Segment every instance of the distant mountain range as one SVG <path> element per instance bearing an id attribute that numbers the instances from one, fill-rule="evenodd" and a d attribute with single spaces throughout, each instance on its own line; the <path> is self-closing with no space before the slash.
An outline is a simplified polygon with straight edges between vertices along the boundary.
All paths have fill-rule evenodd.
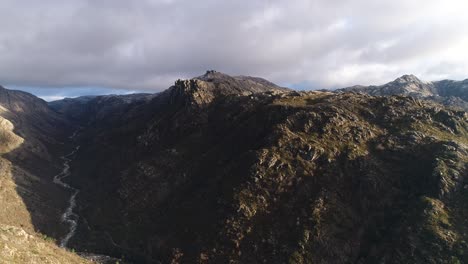
<path id="1" fill-rule="evenodd" d="M 39 251 L 38 256 L 65 263 L 86 263 L 92 255 L 106 263 L 323 263 L 468 263 L 468 114 L 463 109 L 467 101 L 467 82 L 446 81 L 425 83 L 408 74 L 383 86 L 358 86 L 332 91 L 293 91 L 257 77 L 231 76 L 210 70 L 205 75 L 187 80 L 178 80 L 165 91 L 155 94 L 83 97 L 46 103 L 42 100 L 18 91 L 0 90 L 0 117 L 1 161 L 8 165 L 0 176 L 0 260 L 10 261 L 1 248 L 22 248 L 11 241 L 23 231 L 33 236 L 28 245 L 38 247 L 37 239 L 45 234 L 58 240 L 70 231 L 66 224 L 60 222 L 61 214 L 68 208 L 70 193 L 52 183 L 53 176 L 64 169 L 62 156 L 68 154 L 70 177 L 64 180 L 79 192 L 72 214 L 79 225 L 68 245 L 81 256 L 56 248 L 57 259 Z M 28 261 L 36 260 L 32 250 L 10 251 Z M 14 226 L 15 234 L 6 233 L 2 225 Z M 46 241 L 47 249 L 55 248 L 51 241 Z M 24 221 L 20 216 L 31 216 L 32 221 Z"/>
<path id="2" fill-rule="evenodd" d="M 338 91 L 363 93 L 375 96 L 387 96 L 396 95 L 409 96 L 422 99 L 432 100 L 448 106 L 461 108 L 466 111 L 468 110 L 468 79 L 461 81 L 444 80 L 432 82 L 423 82 L 413 75 L 404 75 L 389 83 L 378 86 L 355 86 L 338 90 Z"/>

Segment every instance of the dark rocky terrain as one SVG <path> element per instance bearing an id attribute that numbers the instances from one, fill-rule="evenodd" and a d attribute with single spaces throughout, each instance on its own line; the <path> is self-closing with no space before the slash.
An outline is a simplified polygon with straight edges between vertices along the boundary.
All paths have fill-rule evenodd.
<path id="1" fill-rule="evenodd" d="M 468 115 L 465 111 L 422 99 L 433 96 L 465 99 L 463 85 L 446 80 L 443 88 L 422 87 L 410 76 L 379 89 L 396 91 L 378 93 L 378 88 L 354 88 L 353 92 L 298 92 L 279 87 L 263 79 L 243 76 L 233 77 L 209 70 L 205 75 L 189 80 L 179 80 L 166 91 L 153 95 L 123 96 L 103 96 L 65 100 L 49 104 L 53 113 L 70 134 L 76 126 L 80 128 L 75 143 L 63 140 L 69 149 L 75 144 L 82 146 L 71 163 L 71 184 L 80 190 L 77 212 L 80 216 L 78 231 L 70 242 L 72 248 L 121 258 L 133 263 L 468 263 Z M 396 92 L 397 86 L 404 86 L 409 92 Z"/>
<path id="2" fill-rule="evenodd" d="M 84 219 L 74 245 L 115 256 L 121 254 L 137 262 L 225 263 L 229 262 L 250 263 L 406 263 L 450 263 L 454 261 L 466 261 L 466 206 L 467 117 L 466 112 L 446 109 L 439 105 L 407 97 L 375 97 L 356 93 L 300 92 L 289 91 L 256 79 L 245 80 L 211 72 L 201 77 L 177 82 L 174 86 L 147 101 L 136 101 L 105 112 L 101 106 L 97 112 L 82 117 L 85 126 L 79 141 L 86 142 L 78 154 L 74 184 L 88 191 L 82 195 L 80 213 Z"/>
<path id="3" fill-rule="evenodd" d="M 468 111 L 468 79 L 461 81 L 444 80 L 432 82 L 424 82 L 413 75 L 405 75 L 389 83 L 379 86 L 355 86 L 337 90 L 339 91 L 350 92 L 348 91 L 363 93 L 376 96 L 383 96 L 398 95 L 409 96 L 421 99 L 429 100 L 444 104 L 444 105 Z"/>

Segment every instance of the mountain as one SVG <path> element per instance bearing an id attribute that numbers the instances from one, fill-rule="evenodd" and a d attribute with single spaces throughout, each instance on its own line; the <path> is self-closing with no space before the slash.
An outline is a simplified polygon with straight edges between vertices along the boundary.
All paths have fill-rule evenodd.
<path id="1" fill-rule="evenodd" d="M 386 91 L 400 89 L 397 95 L 379 96 L 353 91 L 332 92 L 328 91 L 299 92 L 284 88 L 258 77 L 232 76 L 209 70 L 205 75 L 186 80 L 180 80 L 163 92 L 151 95 L 100 96 L 68 99 L 50 103 L 44 112 L 32 120 L 19 118 L 27 121 L 8 124 L 2 145 L 9 155 L 23 146 L 21 139 L 11 134 L 18 126 L 32 132 L 40 120 L 48 120 L 54 125 L 47 127 L 55 141 L 47 141 L 42 133 L 32 133 L 23 141 L 34 140 L 42 143 L 52 161 L 40 165 L 65 168 L 59 157 L 75 149 L 65 160 L 70 169 L 66 182 L 76 195 L 76 206 L 71 211 L 79 225 L 66 246 L 80 252 L 90 252 L 124 259 L 130 263 L 448 263 L 468 263 L 468 114 L 464 111 L 419 98 L 454 96 L 461 83 L 448 81 L 435 87 L 408 76 L 387 86 Z M 36 193 L 60 194 L 63 189 L 47 191 L 37 188 Z M 22 167 L 23 160 L 9 158 L 12 166 Z M 29 207 L 33 215 L 44 209 Z M 17 177 L 10 177 L 14 185 Z"/>
<path id="2" fill-rule="evenodd" d="M 449 263 L 453 261 L 467 261 L 467 203 L 468 118 L 466 112 L 445 108 L 440 105 L 403 96 L 377 97 L 358 93 L 297 92 L 282 88 L 261 79 L 249 77 L 233 77 L 209 71 L 205 76 L 176 81 L 175 85 L 147 100 L 116 104 L 109 110 L 97 100 L 88 102 L 91 110 L 80 117 L 82 129 L 77 139 L 81 147 L 72 165 L 74 169 L 72 183 L 83 190 L 79 197 L 79 212 L 82 222 L 72 244 L 74 248 L 118 256 L 139 263 L 342 263 Z"/>
<path id="3" fill-rule="evenodd" d="M 107 95 L 105 96 L 87 96 L 75 98 L 68 98 L 61 100 L 50 102 L 49 106 L 57 112 L 63 114 L 69 118 L 84 123 L 89 122 L 93 119 L 103 122 L 108 122 L 111 116 L 119 117 L 127 112 L 132 110 L 137 105 L 145 105 L 147 104 L 158 105 L 158 101 L 164 104 L 170 104 L 179 99 L 185 101 L 178 103 L 197 105 L 201 106 L 209 103 L 216 97 L 221 97 L 231 95 L 250 95 L 255 93 L 268 92 L 276 93 L 280 92 L 289 91 L 289 89 L 278 86 L 262 78 L 245 76 L 231 76 L 215 71 L 207 71 L 204 75 L 188 80 L 177 80 L 174 85 L 162 93 L 152 94 Z"/>
<path id="4" fill-rule="evenodd" d="M 60 100 L 49 102 L 49 107 L 55 111 L 66 116 L 75 122 L 82 122 L 81 118 L 89 116 L 92 112 L 98 116 L 103 115 L 107 112 L 112 112 L 115 108 L 119 108 L 120 106 L 151 99 L 155 95 L 151 94 L 130 94 L 128 95 L 114 95 L 92 96 L 83 96 L 75 98 L 67 98 Z M 102 114 L 97 113 L 102 111 Z"/>
<path id="5" fill-rule="evenodd" d="M 466 111 L 468 110 L 468 79 L 463 81 L 457 81 L 447 80 L 431 82 L 423 82 L 413 75 L 404 75 L 391 82 L 380 86 L 356 86 L 340 89 L 338 91 L 349 91 L 369 94 L 376 96 L 380 96 L 401 95 L 430 100 L 441 103 L 447 106 L 460 108 Z"/>
<path id="6" fill-rule="evenodd" d="M 63 142 L 72 126 L 66 119 L 56 114 L 48 106 L 46 102 L 28 93 L 0 88 L 0 118 L 2 126 L 2 144 L 1 149 L 3 168 L 15 181 L 16 193 L 21 196 L 23 201 L 15 199 L 19 206 L 23 203 L 31 213 L 30 219 L 20 214 L 20 219 L 15 218 L 18 209 L 14 206 L 3 207 L 6 211 L 2 215 L 10 220 L 5 223 L 9 224 L 20 223 L 30 231 L 34 229 L 45 232 L 52 237 L 59 236 L 60 230 L 55 227 L 59 224 L 59 217 L 55 220 L 51 220 L 48 215 L 60 215 L 60 208 L 64 203 L 50 203 L 50 201 L 65 199 L 66 194 L 53 184 L 51 180 L 55 173 L 57 173 L 60 161 L 57 155 L 63 148 Z"/>

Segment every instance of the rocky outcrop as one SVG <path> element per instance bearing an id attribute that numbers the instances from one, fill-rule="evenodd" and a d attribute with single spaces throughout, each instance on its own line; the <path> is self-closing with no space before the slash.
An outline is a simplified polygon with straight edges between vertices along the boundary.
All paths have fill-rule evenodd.
<path id="1" fill-rule="evenodd" d="M 283 93 L 291 90 L 279 86 L 261 78 L 256 77 L 238 76 L 234 77 L 215 71 L 207 71 L 204 75 L 188 80 L 177 80 L 173 86 L 163 93 L 167 94 L 171 103 L 180 102 L 185 105 L 188 105 L 202 107 L 209 105 L 213 100 L 232 95 L 241 96 L 249 96 L 254 94 L 267 92 L 272 93 Z"/>

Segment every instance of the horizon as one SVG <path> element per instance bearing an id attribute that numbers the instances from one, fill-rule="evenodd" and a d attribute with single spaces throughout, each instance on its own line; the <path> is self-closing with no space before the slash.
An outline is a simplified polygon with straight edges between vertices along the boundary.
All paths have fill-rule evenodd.
<path id="1" fill-rule="evenodd" d="M 27 92 L 48 102 L 49 102 L 71 98 L 75 98 L 87 96 L 127 95 L 144 93 L 153 94 L 163 91 L 171 87 L 172 83 L 163 89 L 153 90 L 131 90 L 117 89 L 102 87 L 66 87 L 68 90 L 56 90 L 61 88 L 39 87 L 32 87 L 10 86 L 2 85 L 0 82 L 0 86 L 10 90 L 18 90 Z M 328 88 L 314 87 L 307 87 L 308 83 L 303 85 L 299 84 L 287 85 L 289 84 L 274 83 L 280 86 L 300 91 L 309 91 L 325 89 L 328 90 L 333 90 L 355 86 L 377 86 L 384 85 L 404 76 L 414 76 L 423 82 L 434 82 L 446 80 L 457 81 L 455 82 L 467 80 L 468 78 L 455 80 L 451 79 L 425 80 L 414 74 L 407 73 L 396 77 L 383 83 L 367 84 L 356 83 L 345 87 L 332 87 Z M 265 79 L 269 81 L 269 80 L 260 76 L 252 76 Z M 189 79 L 198 77 L 199 75 L 187 79 Z M 234 76 L 229 74 L 227 75 Z M 220 72 L 225 74 L 224 72 Z"/>

